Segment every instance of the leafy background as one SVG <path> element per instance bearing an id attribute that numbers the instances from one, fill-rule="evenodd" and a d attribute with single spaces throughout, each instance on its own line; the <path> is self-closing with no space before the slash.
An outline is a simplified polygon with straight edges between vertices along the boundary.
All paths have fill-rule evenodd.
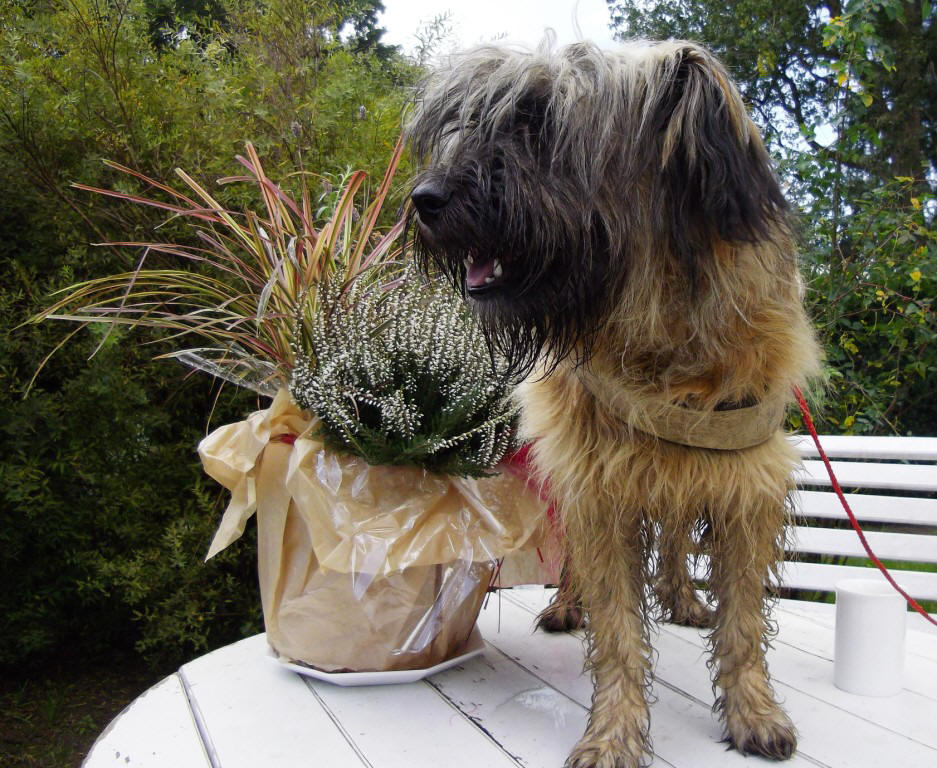
<path id="1" fill-rule="evenodd" d="M 726 4 L 707 0 L 608 0 L 614 24 L 621 34 L 653 38 L 675 37 L 702 40 L 722 57 L 736 78 L 777 159 L 789 194 L 801 212 L 803 267 L 807 301 L 827 354 L 828 390 L 816 417 L 823 432 L 937 435 L 937 317 L 933 300 L 937 289 L 937 201 L 937 12 L 928 0 L 853 0 L 847 3 L 785 0 L 769 3 L 753 0 Z"/>
<path id="2" fill-rule="evenodd" d="M 167 181 L 177 165 L 205 183 L 238 172 L 233 156 L 253 141 L 271 179 L 285 179 L 299 167 L 314 169 L 324 202 L 349 167 L 363 168 L 378 179 L 398 135 L 401 110 L 421 66 L 380 41 L 375 0 L 0 0 L 0 562 L 0 678 L 5 679 L 3 732 L 54 719 L 16 703 L 37 670 L 89 670 L 121 658 L 155 672 L 260 628 L 253 549 L 249 538 L 206 565 L 201 561 L 224 502 L 221 492 L 202 476 L 194 448 L 206 431 L 259 406 L 255 398 L 150 358 L 166 347 L 140 345 L 141 335 L 81 333 L 53 357 L 24 398 L 33 374 L 68 329 L 21 324 L 48 303 L 51 291 L 81 279 L 133 268 L 136 254 L 89 245 L 109 240 L 164 238 L 183 241 L 187 231 L 160 213 L 79 192 L 70 183 L 119 188 L 127 182 L 101 163 L 106 158 Z M 715 49 L 727 62 L 772 146 L 791 197 L 800 208 L 806 296 L 828 355 L 828 386 L 818 419 L 825 432 L 937 435 L 935 156 L 937 149 L 937 27 L 933 5 L 921 0 L 856 0 L 849 2 L 667 0 L 609 1 L 615 26 L 623 36 L 695 38 Z M 27 765 L 67 763 L 0 735 L 0 755 Z M 229 208 L 258 203 L 235 186 L 212 189 Z M 84 726 L 91 738 L 107 721 Z"/>

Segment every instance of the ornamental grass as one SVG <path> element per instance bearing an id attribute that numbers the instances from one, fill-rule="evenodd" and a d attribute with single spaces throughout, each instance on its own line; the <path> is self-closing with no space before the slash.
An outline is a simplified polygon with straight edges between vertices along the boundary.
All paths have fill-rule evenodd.
<path id="1" fill-rule="evenodd" d="M 316 312 L 314 286 L 321 280 L 336 276 L 345 282 L 401 251 L 402 221 L 381 233 L 375 228 L 403 150 L 398 141 L 376 195 L 361 210 L 356 203 L 368 176 L 362 171 L 353 172 L 334 196 L 335 202 L 324 225 L 315 227 L 315 213 L 304 172 L 298 201 L 267 176 L 252 144 L 246 144 L 246 156 L 236 156 L 247 173 L 220 179 L 218 184 L 247 183 L 258 188 L 264 205 L 260 212 L 226 210 L 205 187 L 179 168 L 176 172 L 186 187 L 181 191 L 118 163 L 106 162 L 109 167 L 165 194 L 166 200 L 77 184 L 75 188 L 140 205 L 152 206 L 191 221 L 199 245 L 158 242 L 113 242 L 105 245 L 137 249 L 142 253 L 134 271 L 83 281 L 57 292 L 54 303 L 31 319 L 31 323 L 49 319 L 72 321 L 80 325 L 55 348 L 62 346 L 83 326 L 94 323 L 164 330 L 162 342 L 197 343 L 157 356 L 174 359 L 270 397 L 289 380 L 292 364 L 290 339 L 297 311 L 308 321 Z M 179 261 L 179 267 L 151 268 L 146 264 L 153 253 Z M 300 297 L 312 298 L 299 307 Z"/>
<path id="2" fill-rule="evenodd" d="M 81 185 L 80 189 L 135 204 L 152 206 L 192 222 L 197 245 L 160 242 L 119 242 L 106 245 L 138 249 L 142 253 L 134 271 L 79 282 L 55 294 L 54 303 L 30 321 L 65 320 L 80 324 L 60 345 L 89 323 L 161 330 L 160 341 L 182 347 L 159 355 L 271 397 L 287 385 L 296 403 L 317 418 L 316 428 L 328 447 L 362 457 L 370 464 L 415 465 L 435 473 L 483 477 L 500 461 L 512 444 L 516 414 L 505 378 L 496 374 L 483 335 L 465 307 L 440 286 L 403 267 L 404 225 L 400 219 L 383 233 L 376 228 L 403 150 L 398 142 L 374 199 L 360 207 L 356 204 L 367 179 L 363 171 L 351 173 L 337 190 L 325 195 L 325 223 L 318 227 L 304 173 L 299 201 L 266 176 L 253 145 L 237 158 L 247 173 L 218 180 L 220 184 L 247 183 L 258 188 L 264 206 L 259 212 L 226 210 L 205 187 L 180 169 L 176 172 L 186 187 L 182 191 L 114 162 L 107 165 L 162 194 L 164 199 Z M 152 255 L 178 260 L 179 266 L 154 268 L 147 264 Z"/>

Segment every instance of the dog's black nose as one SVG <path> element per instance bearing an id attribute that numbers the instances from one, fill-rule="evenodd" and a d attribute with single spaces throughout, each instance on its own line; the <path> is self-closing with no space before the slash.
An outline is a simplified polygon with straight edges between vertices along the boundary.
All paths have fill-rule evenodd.
<path id="1" fill-rule="evenodd" d="M 433 181 L 423 181 L 411 192 L 411 199 L 421 218 L 425 220 L 436 217 L 444 210 L 451 196 L 451 192 L 447 191 L 440 183 Z"/>

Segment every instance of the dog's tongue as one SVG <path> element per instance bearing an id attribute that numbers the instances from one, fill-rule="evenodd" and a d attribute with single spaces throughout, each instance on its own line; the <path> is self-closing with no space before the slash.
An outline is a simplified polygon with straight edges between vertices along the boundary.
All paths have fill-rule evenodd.
<path id="1" fill-rule="evenodd" d="M 493 260 L 486 260 L 476 258 L 474 262 L 468 266 L 466 274 L 466 284 L 468 288 L 479 288 L 487 285 L 486 279 L 493 276 L 493 270 L 494 264 Z"/>

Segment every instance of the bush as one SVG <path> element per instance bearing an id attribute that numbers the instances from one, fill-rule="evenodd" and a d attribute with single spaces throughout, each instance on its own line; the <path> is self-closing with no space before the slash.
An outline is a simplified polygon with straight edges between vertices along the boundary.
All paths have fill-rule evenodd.
<path id="1" fill-rule="evenodd" d="M 164 658 L 178 658 L 259 626 L 252 555 L 247 547 L 205 566 L 200 562 L 220 513 L 221 494 L 203 479 L 194 450 L 205 423 L 203 404 L 212 398 L 206 381 L 194 378 L 180 386 L 181 367 L 139 363 L 139 350 L 113 335 L 90 363 L 83 360 L 100 340 L 92 336 L 77 345 L 82 368 L 52 390 L 40 390 L 4 403 L 2 429 L 4 459 L 0 467 L 5 521 L 0 529 L 0 546 L 4 550 L 0 578 L 17 587 L 0 594 L 3 631 L 0 635 L 0 664 L 13 664 L 65 653 L 92 654 L 133 646 Z M 227 397 L 216 418 L 233 418 L 249 405 L 245 397 Z"/>
<path id="2" fill-rule="evenodd" d="M 52 659 L 134 649 L 155 660 L 176 661 L 258 629 L 261 622 L 251 539 L 205 564 L 201 563 L 224 504 L 223 493 L 203 477 L 194 448 L 208 426 L 238 420 L 259 405 L 253 397 L 226 387 L 218 399 L 208 378 L 150 358 L 165 347 L 141 347 L 142 335 L 81 333 L 54 355 L 23 399 L 34 372 L 72 327 L 20 324 L 48 304 L 51 291 L 79 280 L 134 268 L 139 253 L 91 246 L 92 242 L 151 239 L 158 225 L 161 239 L 185 240 L 184 229 L 155 210 L 108 201 L 70 187 L 70 182 L 129 189 L 121 178 L 103 165 L 105 157 L 164 180 L 179 165 L 201 180 L 240 172 L 232 157 L 251 138 L 261 147 L 268 171 L 277 179 L 302 159 L 325 176 L 341 174 L 348 165 L 382 168 L 396 139 L 404 85 L 416 76 L 411 66 L 387 49 L 364 45 L 362 36 L 341 44 L 336 30 L 369 2 L 210 3 L 212 15 L 179 36 L 179 16 L 144 0 L 75 0 L 67 4 L 0 0 L 0 299 L 0 478 L 4 497 L 0 517 L 0 576 L 8 587 L 0 596 L 0 666 L 47 663 Z M 239 208 L 252 201 L 231 199 L 244 184 L 217 191 L 223 203 Z M 312 181 L 313 192 L 328 190 L 327 182 Z M 313 18 L 326 5 L 332 15 Z"/>
<path id="3" fill-rule="evenodd" d="M 850 434 L 937 434 L 937 404 L 932 396 L 937 378 L 937 313 L 934 300 L 937 289 L 937 229 L 924 213 L 930 195 L 916 191 L 910 179 L 899 179 L 856 197 L 851 214 L 840 221 L 820 220 L 804 250 L 804 270 L 808 288 L 807 299 L 827 356 L 829 396 L 817 425 L 825 432 Z"/>

